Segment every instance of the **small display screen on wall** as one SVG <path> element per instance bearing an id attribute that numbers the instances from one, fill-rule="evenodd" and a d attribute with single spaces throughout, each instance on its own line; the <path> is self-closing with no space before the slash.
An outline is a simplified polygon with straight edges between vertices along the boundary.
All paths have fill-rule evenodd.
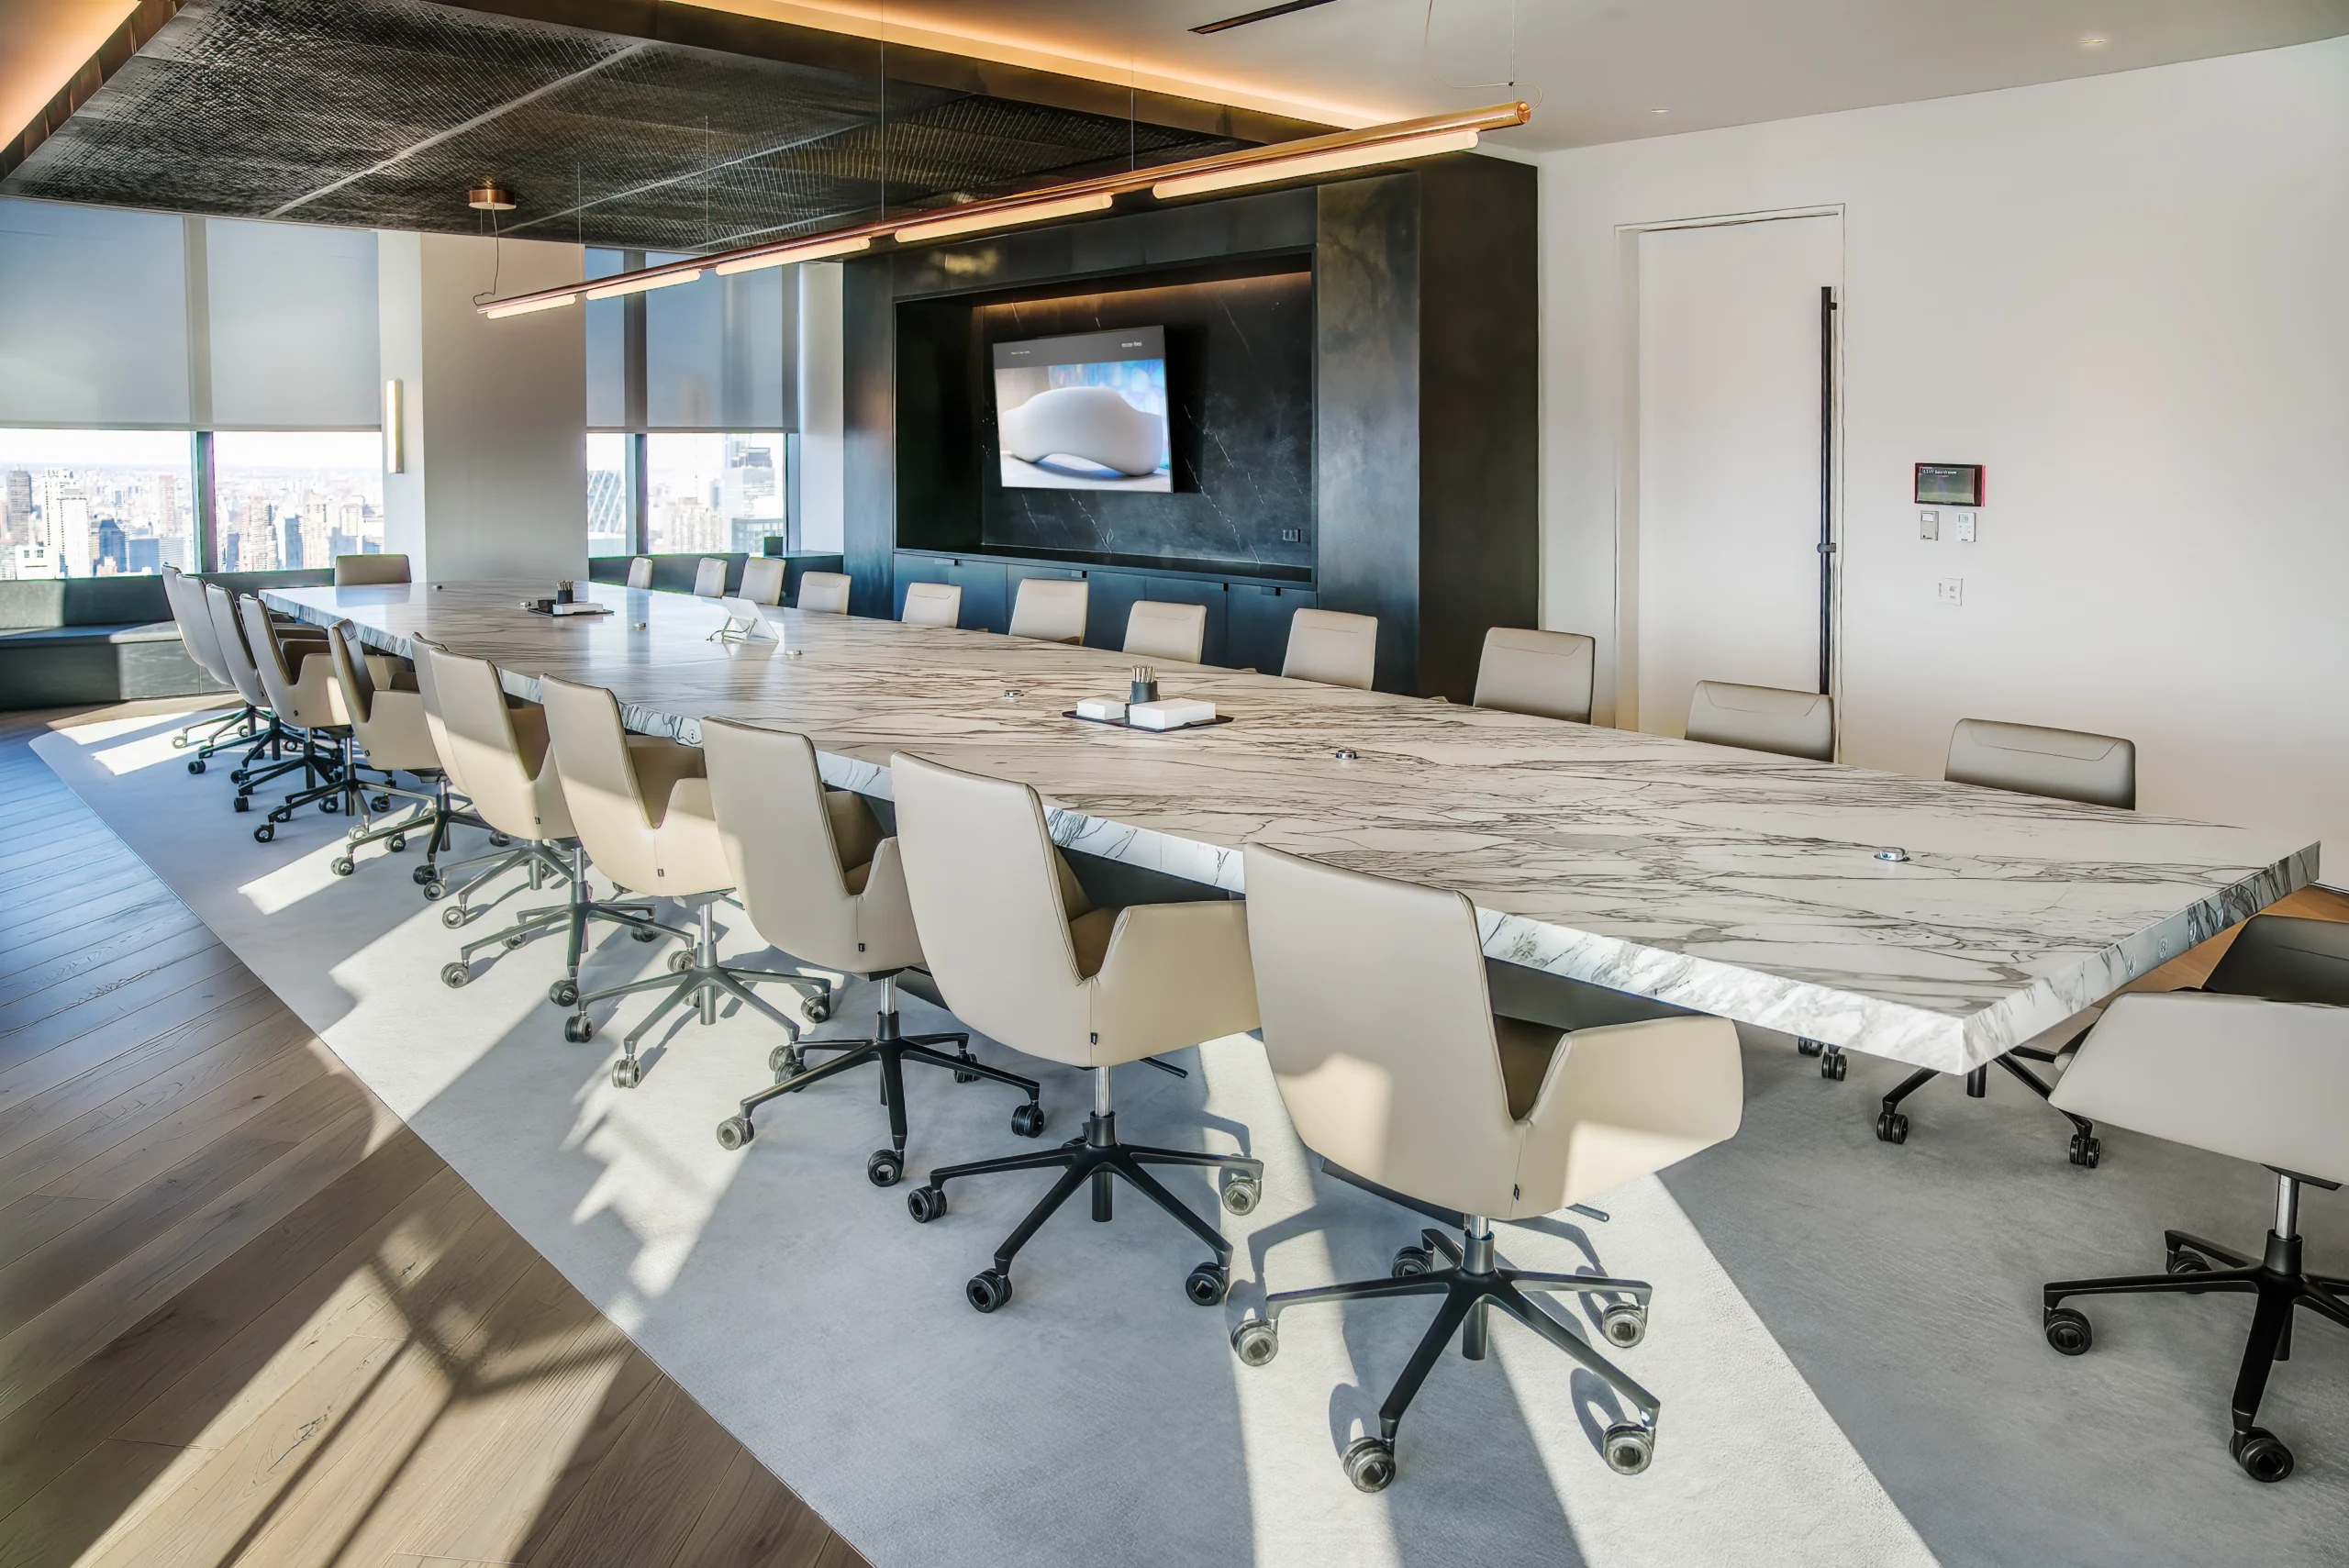
<path id="1" fill-rule="evenodd" d="M 996 344 L 992 352 L 1002 484 L 1008 488 L 1090 489 L 1164 492 L 1173 491 L 1163 328 L 1151 327 Z"/>
<path id="2" fill-rule="evenodd" d="M 1914 500 L 1920 504 L 1965 507 L 1981 506 L 1983 465 L 1920 463 L 1915 465 Z"/>

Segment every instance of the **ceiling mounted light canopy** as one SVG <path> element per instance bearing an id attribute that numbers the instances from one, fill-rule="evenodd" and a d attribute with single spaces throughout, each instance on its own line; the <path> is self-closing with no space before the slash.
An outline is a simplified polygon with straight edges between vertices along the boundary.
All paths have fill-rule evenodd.
<path id="1" fill-rule="evenodd" d="M 483 315 L 500 317 L 589 300 L 606 299 L 692 282 L 712 272 L 725 275 L 863 251 L 884 238 L 903 245 L 1109 210 L 1118 195 L 1144 191 L 1162 201 L 1271 183 L 1310 178 L 1475 149 L 1483 132 L 1523 125 L 1531 118 L 1531 106 L 1522 100 L 1478 109 L 1275 143 L 1241 150 L 1087 179 L 1040 191 L 965 203 L 932 216 L 902 215 L 816 236 L 758 245 L 617 275 L 589 284 L 567 285 L 479 305 Z"/>
<path id="2" fill-rule="evenodd" d="M 477 210 L 503 212 L 515 210 L 518 204 L 514 194 L 509 190 L 493 182 L 486 182 L 469 188 L 466 198 L 468 206 Z"/>

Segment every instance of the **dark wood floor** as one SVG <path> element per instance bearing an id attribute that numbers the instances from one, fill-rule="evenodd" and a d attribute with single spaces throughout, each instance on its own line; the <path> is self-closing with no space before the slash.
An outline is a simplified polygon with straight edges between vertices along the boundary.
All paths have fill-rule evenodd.
<path id="1" fill-rule="evenodd" d="M 470 1563 L 594 1565 L 859 1564 L 862 1559 L 609 1322 L 373 1096 L 27 748 L 58 716 L 0 715 L 0 1564 L 337 1564 L 356 1568 L 462 1568 Z"/>

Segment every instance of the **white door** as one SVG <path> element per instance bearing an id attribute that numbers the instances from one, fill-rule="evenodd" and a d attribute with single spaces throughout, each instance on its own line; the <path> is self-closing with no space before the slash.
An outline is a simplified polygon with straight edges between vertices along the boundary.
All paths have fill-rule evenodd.
<path id="1" fill-rule="evenodd" d="M 1821 287 L 1841 287 L 1841 217 L 1826 216 L 1645 231 L 1638 237 L 1638 470 L 1635 613 L 1636 727 L 1649 733 L 1681 735 L 1695 684 L 1709 679 L 1817 692 L 1820 670 Z"/>

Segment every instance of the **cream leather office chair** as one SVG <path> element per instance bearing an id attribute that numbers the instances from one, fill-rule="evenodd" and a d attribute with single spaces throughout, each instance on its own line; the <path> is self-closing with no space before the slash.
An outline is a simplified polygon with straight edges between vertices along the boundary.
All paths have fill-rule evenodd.
<path id="1" fill-rule="evenodd" d="M 801 575 L 795 606 L 802 612 L 848 615 L 852 578 L 846 574 L 819 572 L 807 572 Z"/>
<path id="2" fill-rule="evenodd" d="M 1123 645 L 1124 653 L 1162 661 L 1197 664 L 1202 662 L 1207 616 L 1206 606 L 1139 600 L 1130 608 Z"/>
<path id="3" fill-rule="evenodd" d="M 1090 584 L 1084 580 L 1027 578 L 1019 582 L 1008 628 L 1009 635 L 1067 644 L 1082 644 L 1085 629 Z"/>
<path id="4" fill-rule="evenodd" d="M 173 737 L 174 749 L 196 749 L 187 766 L 192 774 L 206 772 L 206 762 L 216 750 L 250 733 L 258 712 L 238 694 L 221 656 L 200 584 L 167 563 L 160 573 L 173 619 L 187 654 L 207 678 L 228 689 L 228 712 L 200 716 Z"/>
<path id="5" fill-rule="evenodd" d="M 1832 698 L 1826 695 L 1705 680 L 1695 686 L 1684 737 L 1691 740 L 1825 762 L 1833 761 L 1834 717 Z"/>
<path id="6" fill-rule="evenodd" d="M 1267 1054 L 1285 1104 L 1305 1146 L 1359 1179 L 1461 1222 L 1460 1240 L 1431 1229 L 1397 1254 L 1390 1278 L 1277 1293 L 1232 1332 L 1241 1360 L 1260 1366 L 1277 1354 L 1280 1314 L 1301 1303 L 1426 1295 L 1442 1298 L 1436 1316 L 1380 1412 L 1380 1431 L 1349 1446 L 1343 1466 L 1358 1488 L 1378 1491 L 1396 1474 L 1396 1431 L 1411 1398 L 1455 1331 L 1469 1360 L 1486 1354 L 1488 1307 L 1497 1306 L 1605 1383 L 1636 1416 L 1606 1430 L 1601 1450 L 1619 1473 L 1643 1471 L 1653 1455 L 1658 1401 L 1530 1297 L 1530 1294 L 1614 1295 L 1599 1321 L 1609 1342 L 1630 1347 L 1644 1337 L 1650 1286 L 1639 1281 L 1520 1272 L 1497 1258 L 1491 1222 L 1542 1216 L 1693 1154 L 1734 1134 L 1742 1115 L 1742 1066 L 1734 1027 L 1723 1018 L 1679 1018 L 1565 1032 L 1494 1015 L 1473 905 L 1460 895 L 1348 871 L 1252 843 L 1244 849 L 1251 946 Z"/>
<path id="7" fill-rule="evenodd" d="M 900 619 L 906 625 L 951 628 L 958 626 L 962 592 L 960 585 L 930 583 L 909 584 Z"/>
<path id="8" fill-rule="evenodd" d="M 2090 1321 L 2065 1300 L 2088 1295 L 2214 1292 L 2254 1296 L 2252 1320 L 2232 1396 L 2230 1454 L 2253 1479 L 2271 1483 L 2287 1478 L 2295 1464 L 2289 1448 L 2256 1421 L 2272 1366 L 2289 1354 L 2296 1308 L 2349 1329 L 2349 1278 L 2307 1273 L 2297 1218 L 2303 1186 L 2336 1191 L 2349 1177 L 2349 1007 L 2185 993 L 2125 995 L 2114 1000 L 2086 1037 L 2054 1095 L 2057 1108 L 2267 1167 L 2277 1177 L 2275 1218 L 2258 1259 L 2176 1229 L 2165 1231 L 2165 1273 L 2051 1283 L 2043 1288 L 2043 1330 L 2051 1346 L 2067 1355 L 2083 1355 L 2094 1343 Z"/>
<path id="9" fill-rule="evenodd" d="M 1094 1219 L 1110 1219 L 1115 1178 L 1122 1178 L 1164 1209 L 1214 1251 L 1185 1282 L 1190 1299 L 1206 1307 L 1221 1301 L 1229 1286 L 1230 1243 L 1147 1172 L 1150 1164 L 1201 1167 L 1225 1173 L 1224 1205 L 1243 1213 L 1256 1203 L 1263 1164 L 1250 1157 L 1131 1146 L 1117 1139 L 1110 1068 L 1254 1028 L 1257 1019 L 1242 905 L 1230 900 L 1141 905 L 1116 911 L 1092 908 L 1051 839 L 1034 790 L 899 754 L 890 762 L 905 875 L 928 966 L 958 1018 L 1016 1051 L 1094 1072 L 1094 1108 L 1082 1139 L 1049 1151 L 936 1169 L 907 1198 L 912 1218 L 925 1223 L 947 1212 L 947 1183 L 993 1172 L 1058 1169 L 1058 1181 L 965 1287 L 972 1306 L 990 1313 L 1012 1298 L 1011 1261 L 1043 1221 L 1088 1183 Z"/>
<path id="10" fill-rule="evenodd" d="M 1373 687 L 1377 623 L 1374 617 L 1309 608 L 1297 610 L 1292 617 L 1283 673 L 1285 677 L 1366 690 Z"/>
<path id="11" fill-rule="evenodd" d="M 351 586 L 404 584 L 412 582 L 409 559 L 405 553 L 360 553 L 337 555 L 334 563 L 334 585 L 339 588 Z"/>
<path id="12" fill-rule="evenodd" d="M 1027 1100 L 1012 1116 L 1013 1131 L 1037 1137 L 1046 1125 L 1036 1082 L 975 1062 L 964 1032 L 907 1036 L 899 1030 L 895 976 L 923 962 L 896 838 L 885 838 L 863 796 L 822 786 L 813 746 L 805 736 L 705 718 L 701 728 L 711 802 L 735 886 L 755 929 L 771 945 L 800 961 L 863 978 L 882 977 L 883 992 L 874 1030 L 869 1038 L 807 1040 L 801 1047 L 845 1052 L 820 1067 L 806 1071 L 791 1044 L 777 1047 L 771 1061 L 780 1081 L 749 1098 L 717 1129 L 720 1146 L 736 1150 L 753 1140 L 755 1108 L 783 1095 L 796 1094 L 869 1062 L 878 1064 L 892 1144 L 871 1154 L 866 1173 L 874 1185 L 891 1186 L 903 1173 L 907 1126 L 903 1065 L 907 1060 L 952 1070 L 959 1083 L 984 1078 L 1022 1089 Z"/>
<path id="13" fill-rule="evenodd" d="M 1587 724 L 1592 704 L 1595 639 L 1585 635 L 1496 627 L 1488 629 L 1484 644 L 1473 701 L 1475 706 Z"/>
<path id="14" fill-rule="evenodd" d="M 281 643 L 278 628 L 257 595 L 238 601 L 245 641 L 273 717 L 299 735 L 303 784 L 290 792 L 252 832 L 256 842 L 272 841 L 277 825 L 288 822 L 299 807 L 315 803 L 322 812 L 333 813 L 342 806 L 347 779 L 341 763 L 349 729 L 330 657 L 308 639 Z"/>
<path id="15" fill-rule="evenodd" d="M 441 973 L 443 984 L 459 988 L 473 978 L 474 954 L 495 946 L 512 950 L 562 928 L 567 934 L 564 974 L 548 989 L 553 1005 L 569 1007 L 578 999 L 578 972 L 592 921 L 619 925 L 641 942 L 667 934 L 690 941 L 692 933 L 659 923 L 650 899 L 597 900 L 591 895 L 586 854 L 577 840 L 551 752 L 543 708 L 507 699 L 497 669 L 487 661 L 458 655 L 435 643 L 413 639 L 429 730 L 448 778 L 467 795 L 474 813 L 463 819 L 489 828 L 503 851 L 445 869 L 451 874 L 473 865 L 486 866 L 459 888 L 457 901 L 443 909 L 443 925 L 461 929 L 472 917 L 466 901 L 473 889 L 511 869 L 526 870 L 533 892 L 551 882 L 568 885 L 566 903 L 521 910 L 507 928 L 465 943 Z M 427 896 L 440 897 L 440 884 L 427 883 Z"/>
<path id="16" fill-rule="evenodd" d="M 377 685 L 360 645 L 356 625 L 346 619 L 328 628 L 328 650 L 350 733 L 343 749 L 344 809 L 361 819 L 349 829 L 345 851 L 329 865 L 338 876 L 354 873 L 356 850 L 384 840 L 394 853 L 405 850 L 408 833 L 425 831 L 429 841 L 437 840 L 452 814 L 420 692 Z M 411 803 L 407 816 L 378 826 L 369 810 L 385 810 L 395 796 Z M 395 775 L 406 773 L 420 787 L 401 788 Z M 382 773 L 383 781 L 371 784 L 362 778 L 362 770 Z"/>
<path id="17" fill-rule="evenodd" d="M 2090 733 L 1965 718 L 1954 728 L 1945 773 L 1947 780 L 2021 794 L 2132 811 L 2135 803 L 2134 745 L 2127 740 Z M 2050 1097 L 2051 1085 L 2023 1062 L 2055 1063 L 2086 1037 L 2087 1029 L 2075 1020 L 1992 1060 L 2043 1100 Z M 1910 1130 L 1909 1117 L 1899 1106 L 1914 1092 L 1943 1074 L 1924 1068 L 1910 1074 L 1884 1097 L 1876 1124 L 1879 1141 L 1905 1145 Z M 2099 1162 L 2101 1148 L 2091 1119 L 2065 1112 L 2072 1128 L 2066 1153 L 2070 1163 L 2093 1170 Z M 1987 1096 L 1987 1064 L 1963 1075 L 1966 1095 L 1977 1099 Z"/>
<path id="18" fill-rule="evenodd" d="M 215 642 L 234 689 L 262 721 L 243 758 L 229 773 L 237 787 L 232 803 L 238 813 L 250 810 L 253 793 L 276 777 L 316 763 L 311 748 L 299 732 L 273 711 L 255 661 L 247 644 L 236 597 L 217 584 L 204 584 L 200 592 L 214 629 Z M 322 641 L 316 650 L 323 653 Z"/>
<path id="19" fill-rule="evenodd" d="M 768 606 L 780 606 L 785 587 L 787 563 L 780 559 L 759 556 L 747 558 L 743 568 L 739 595 L 758 604 Z"/>
<path id="20" fill-rule="evenodd" d="M 718 558 L 703 558 L 698 562 L 693 591 L 696 596 L 714 597 L 725 595 L 726 562 Z"/>
<path id="21" fill-rule="evenodd" d="M 616 1087 L 633 1088 L 640 1081 L 637 1043 L 681 1002 L 695 1001 L 704 1026 L 716 1024 L 719 998 L 729 995 L 772 1020 L 796 1040 L 798 1025 L 750 989 L 762 981 L 786 984 L 829 1004 L 829 984 L 818 978 L 720 964 L 716 949 L 715 905 L 735 884 L 710 805 L 701 751 L 674 741 L 628 735 L 612 692 L 542 675 L 540 682 L 553 755 L 572 823 L 588 853 L 617 884 L 634 892 L 675 899 L 696 911 L 699 927 L 694 949 L 672 960 L 673 973 L 579 995 L 564 1037 L 579 1044 L 592 1039 L 596 1028 L 587 1008 L 597 1001 L 651 989 L 668 991 L 652 1012 L 626 1035 L 611 1077 Z"/>
<path id="22" fill-rule="evenodd" d="M 647 556 L 638 556 L 631 559 L 626 577 L 626 586 L 632 589 L 648 590 L 652 586 L 652 561 Z"/>

